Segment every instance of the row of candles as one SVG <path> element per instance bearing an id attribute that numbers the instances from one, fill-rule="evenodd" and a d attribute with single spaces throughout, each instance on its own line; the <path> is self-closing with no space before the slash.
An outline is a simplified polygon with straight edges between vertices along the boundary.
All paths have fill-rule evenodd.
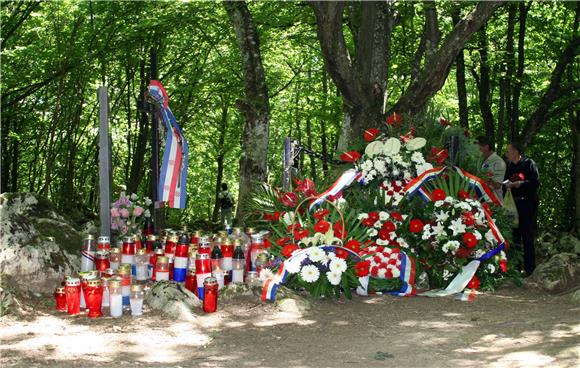
<path id="1" fill-rule="evenodd" d="M 109 238 L 104 236 L 99 237 L 97 243 L 90 234 L 83 243 L 80 277 L 67 277 L 63 283 L 64 287 L 57 288 L 55 295 L 57 309 L 73 315 L 79 314 L 82 308 L 87 308 L 89 317 L 98 317 L 102 315 L 102 307 L 109 307 L 111 317 L 120 317 L 123 313 L 123 309 L 130 310 L 132 316 L 142 315 L 145 282 L 150 281 L 173 281 L 181 283 L 203 301 L 203 310 L 207 313 L 215 312 L 217 308 L 217 299 L 219 290 L 229 283 L 258 283 L 258 275 L 261 268 L 267 261 L 267 253 L 263 250 L 264 239 L 262 233 L 257 233 L 251 228 L 245 233 L 239 228 L 235 228 L 229 236 L 226 231 L 212 237 L 202 236 L 199 231 L 191 234 L 165 229 L 161 237 L 151 234 L 147 234 L 145 245 L 139 236 L 127 236 L 115 247 L 111 247 Z"/>

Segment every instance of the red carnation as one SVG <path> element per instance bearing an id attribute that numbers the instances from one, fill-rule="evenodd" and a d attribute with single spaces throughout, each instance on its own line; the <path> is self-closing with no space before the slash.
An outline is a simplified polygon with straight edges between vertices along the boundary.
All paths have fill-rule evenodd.
<path id="1" fill-rule="evenodd" d="M 355 151 L 350 151 L 348 152 L 344 152 L 340 157 L 343 162 L 347 162 L 352 163 L 356 162 L 361 156 L 361 155 L 359 152 Z"/>
<path id="2" fill-rule="evenodd" d="M 374 140 L 375 140 L 379 133 L 379 130 L 376 128 L 370 128 L 372 129 L 365 130 L 363 134 L 363 137 L 365 141 L 370 142 Z"/>
<path id="3" fill-rule="evenodd" d="M 337 221 L 333 226 L 333 228 L 334 236 L 342 240 L 343 239 L 347 237 L 346 224 L 343 228 L 343 225 L 341 221 Z"/>
<path id="4" fill-rule="evenodd" d="M 402 117 L 400 114 L 394 113 L 393 114 L 388 116 L 386 122 L 387 125 L 392 126 L 398 124 L 402 122 Z"/>
<path id="5" fill-rule="evenodd" d="M 285 238 L 281 238 L 277 239 L 277 242 L 278 246 L 282 246 L 291 240 L 290 239 L 289 237 L 283 237 Z"/>
<path id="6" fill-rule="evenodd" d="M 282 193 L 279 197 L 279 201 L 286 206 L 291 207 L 295 207 L 298 201 L 298 196 L 296 193 L 290 192 L 286 192 L 288 193 Z"/>
<path id="7" fill-rule="evenodd" d="M 340 248 L 336 248 L 335 251 L 336 258 L 337 257 L 343 259 L 347 259 L 349 255 L 349 253 L 345 250 Z"/>
<path id="8" fill-rule="evenodd" d="M 446 194 L 444 190 L 442 189 L 436 189 L 431 193 L 433 201 L 438 201 L 443 200 L 446 198 Z"/>
<path id="9" fill-rule="evenodd" d="M 455 254 L 457 258 L 462 258 L 466 259 L 467 258 L 471 255 L 472 251 L 471 250 L 466 248 L 461 247 L 459 248 L 458 248 Z"/>
<path id="10" fill-rule="evenodd" d="M 502 273 L 506 273 L 508 268 L 508 265 L 507 260 L 503 259 L 504 260 L 500 260 L 499 264 L 500 270 L 501 268 Z"/>
<path id="11" fill-rule="evenodd" d="M 409 227 L 410 232 L 415 233 L 420 233 L 423 229 L 424 225 L 422 221 L 418 219 L 415 219 L 411 220 Z"/>
<path id="12" fill-rule="evenodd" d="M 390 240 L 390 232 L 384 229 L 380 229 L 382 230 L 379 230 L 378 235 L 381 240 Z"/>
<path id="13" fill-rule="evenodd" d="M 287 245 L 282 249 L 282 253 L 284 257 L 288 258 L 292 256 L 292 254 L 294 251 L 299 249 L 299 248 L 296 244 L 292 243 Z"/>
<path id="14" fill-rule="evenodd" d="M 474 289 L 478 289 L 480 285 L 480 281 L 478 277 L 475 274 L 472 279 L 471 279 L 467 285 L 467 288 Z"/>
<path id="15" fill-rule="evenodd" d="M 375 222 L 379 220 L 380 218 L 379 213 L 377 212 L 371 212 L 368 214 L 368 218 L 372 219 Z"/>
<path id="16" fill-rule="evenodd" d="M 345 243 L 345 248 L 349 249 L 356 253 L 359 253 L 360 251 L 360 243 L 359 241 L 355 239 L 352 239 Z"/>
<path id="17" fill-rule="evenodd" d="M 472 226 L 474 225 L 476 221 L 474 216 L 471 212 L 467 212 L 463 214 L 463 222 L 465 225 Z"/>
<path id="18" fill-rule="evenodd" d="M 303 229 L 305 230 L 294 230 L 294 239 L 297 241 L 299 241 L 306 237 L 310 235 L 310 233 L 308 229 Z"/>
<path id="19" fill-rule="evenodd" d="M 331 212 L 327 209 L 321 209 L 314 213 L 313 217 L 317 220 L 322 220 Z"/>
<path id="20" fill-rule="evenodd" d="M 300 224 L 298 223 L 294 223 L 296 224 L 289 225 L 286 230 L 288 231 L 286 232 L 292 232 L 294 230 L 300 230 L 301 228 Z"/>
<path id="21" fill-rule="evenodd" d="M 391 221 L 387 221 L 382 225 L 382 229 L 388 232 L 388 233 L 392 232 L 396 229 L 396 225 L 392 222 Z"/>
<path id="22" fill-rule="evenodd" d="M 391 251 L 393 253 L 400 253 L 400 248 L 392 248 Z"/>
<path id="23" fill-rule="evenodd" d="M 458 192 L 458 196 L 460 200 L 465 200 L 469 198 L 469 192 L 460 189 Z"/>
<path id="24" fill-rule="evenodd" d="M 403 221 L 403 219 L 402 215 L 398 212 L 391 212 L 390 215 L 390 217 L 397 221 Z"/>
<path id="25" fill-rule="evenodd" d="M 376 221 L 369 217 L 361 221 L 361 223 L 365 226 L 368 227 L 373 227 Z"/>
<path id="26" fill-rule="evenodd" d="M 325 233 L 329 230 L 330 226 L 330 223 L 324 220 L 319 220 L 314 226 L 314 230 L 317 232 L 321 233 Z"/>
<path id="27" fill-rule="evenodd" d="M 476 246 L 477 242 L 477 240 L 474 234 L 469 232 L 467 232 L 463 234 L 463 241 L 468 248 L 472 248 Z"/>

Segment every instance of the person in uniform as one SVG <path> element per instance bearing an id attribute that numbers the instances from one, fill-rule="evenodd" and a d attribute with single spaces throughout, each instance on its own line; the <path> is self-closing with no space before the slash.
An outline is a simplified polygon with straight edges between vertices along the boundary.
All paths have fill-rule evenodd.
<path id="1" fill-rule="evenodd" d="M 498 200 L 502 201 L 503 197 L 502 188 L 502 184 L 504 180 L 506 169 L 506 163 L 493 149 L 492 145 L 489 139 L 484 136 L 480 136 L 477 140 L 481 154 L 483 158 L 482 169 L 488 176 L 486 182 L 491 188 L 498 199 Z"/>
<path id="2" fill-rule="evenodd" d="M 540 184 L 539 175 L 536 163 L 531 159 L 523 155 L 523 148 L 518 144 L 513 142 L 508 145 L 507 154 L 508 163 L 505 178 L 506 187 L 511 190 L 518 212 L 519 226 L 513 230 L 513 240 L 516 246 L 523 246 L 524 260 L 524 270 L 528 276 L 532 274 L 535 268 L 535 248 L 534 244 L 536 231 L 537 213 L 539 204 L 538 189 Z"/>
<path id="3" fill-rule="evenodd" d="M 222 226 L 232 226 L 232 210 L 234 205 L 234 201 L 231 193 L 229 193 L 227 184 L 222 182 L 221 186 L 222 190 L 218 195 L 218 203 L 221 211 L 221 220 Z"/>

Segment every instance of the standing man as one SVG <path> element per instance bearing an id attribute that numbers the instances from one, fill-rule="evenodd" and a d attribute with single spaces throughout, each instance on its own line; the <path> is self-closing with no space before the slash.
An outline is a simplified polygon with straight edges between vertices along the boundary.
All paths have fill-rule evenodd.
<path id="1" fill-rule="evenodd" d="M 232 197 L 228 190 L 228 187 L 226 183 L 221 184 L 222 191 L 218 195 L 219 206 L 221 210 L 221 222 L 223 227 L 225 227 L 227 222 L 228 227 L 232 225 L 232 209 L 234 205 L 234 202 Z"/>
<path id="2" fill-rule="evenodd" d="M 511 189 L 518 212 L 519 223 L 518 228 L 513 229 L 513 241 L 521 246 L 523 243 L 524 257 L 524 270 L 529 277 L 535 269 L 535 252 L 534 241 L 536 229 L 537 213 L 539 203 L 538 190 L 540 183 L 538 170 L 535 162 L 531 159 L 523 156 L 523 150 L 519 144 L 513 142 L 508 145 L 507 154 L 508 164 L 505 179 L 507 180 L 506 187 Z"/>
<path id="3" fill-rule="evenodd" d="M 491 188 L 498 199 L 502 201 L 503 197 L 502 188 L 502 183 L 504 180 L 506 169 L 506 165 L 503 159 L 495 153 L 488 138 L 484 136 L 481 136 L 477 138 L 478 145 L 483 158 L 482 170 L 488 174 L 488 178 L 487 183 Z"/>

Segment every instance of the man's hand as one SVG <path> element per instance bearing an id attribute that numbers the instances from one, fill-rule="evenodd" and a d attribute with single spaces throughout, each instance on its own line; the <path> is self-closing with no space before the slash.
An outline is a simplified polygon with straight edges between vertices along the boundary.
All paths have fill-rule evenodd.
<path id="1" fill-rule="evenodd" d="M 521 186 L 522 182 L 523 181 L 518 181 L 514 182 L 508 182 L 506 185 L 507 188 L 519 188 Z"/>

